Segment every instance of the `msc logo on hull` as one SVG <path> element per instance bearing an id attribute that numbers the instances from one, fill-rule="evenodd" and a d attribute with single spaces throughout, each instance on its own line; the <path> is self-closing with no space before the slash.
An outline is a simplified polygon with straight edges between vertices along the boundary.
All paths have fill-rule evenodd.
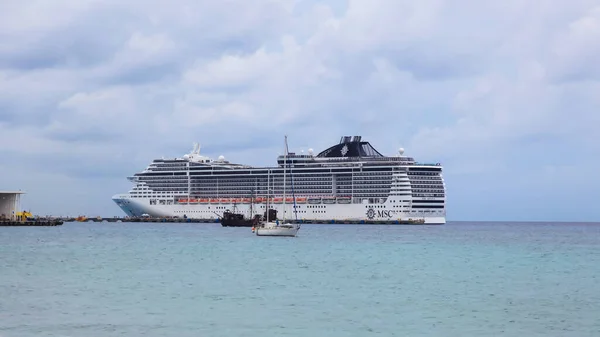
<path id="1" fill-rule="evenodd" d="M 376 218 L 385 218 L 389 219 L 395 216 L 395 211 L 391 210 L 376 210 L 372 207 L 367 210 L 366 215 L 369 220 L 372 220 Z"/>

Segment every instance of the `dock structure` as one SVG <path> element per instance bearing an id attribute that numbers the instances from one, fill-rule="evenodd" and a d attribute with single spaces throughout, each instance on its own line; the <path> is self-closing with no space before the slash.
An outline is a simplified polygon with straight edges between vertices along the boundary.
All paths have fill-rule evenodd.
<path id="1" fill-rule="evenodd" d="M 64 221 L 60 219 L 46 218 L 33 217 L 31 213 L 24 211 L 20 211 L 21 195 L 26 193 L 21 191 L 0 191 L 0 227 L 43 226 L 58 226 L 62 225 Z"/>
<path id="2" fill-rule="evenodd" d="M 80 216 L 76 218 L 62 218 L 66 222 L 109 222 L 113 223 L 117 222 L 130 223 L 156 223 L 160 222 L 167 223 L 217 223 L 221 220 L 217 219 L 210 219 L 188 218 L 166 217 L 98 217 L 92 217 Z"/>
<path id="3" fill-rule="evenodd" d="M 215 218 L 210 218 L 206 219 L 194 218 L 164 217 L 89 217 L 81 216 L 76 218 L 69 218 L 61 219 L 67 222 L 93 222 L 97 223 L 102 222 L 109 222 L 113 223 L 117 222 L 128 223 L 219 223 L 221 219 Z M 377 225 L 421 225 L 425 224 L 424 219 L 392 219 L 379 221 L 367 220 L 321 220 L 299 219 L 298 220 L 290 219 L 291 220 L 285 220 L 295 224 L 332 224 Z"/>
<path id="4" fill-rule="evenodd" d="M 4 220 L 0 220 L 0 227 L 28 227 L 55 226 L 59 226 L 65 223 L 61 220 L 55 219 L 35 219 L 37 220 L 16 221 Z"/>
<path id="5" fill-rule="evenodd" d="M 21 195 L 25 193 L 21 191 L 0 191 L 0 221 L 18 221 L 18 214 L 20 210 Z"/>

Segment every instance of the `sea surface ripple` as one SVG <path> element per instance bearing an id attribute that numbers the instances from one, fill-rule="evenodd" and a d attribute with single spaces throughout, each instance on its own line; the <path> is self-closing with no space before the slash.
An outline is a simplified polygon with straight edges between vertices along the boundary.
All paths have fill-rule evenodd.
<path id="1" fill-rule="evenodd" d="M 600 224 L 534 223 L 470 223 L 452 222 L 444 226 L 304 225 L 296 238 L 255 237 L 248 228 L 223 228 L 216 224 L 67 223 L 60 227 L 36 228 L 0 228 L 0 337 L 77 336 L 95 337 L 114 336 L 414 336 L 600 336 Z"/>

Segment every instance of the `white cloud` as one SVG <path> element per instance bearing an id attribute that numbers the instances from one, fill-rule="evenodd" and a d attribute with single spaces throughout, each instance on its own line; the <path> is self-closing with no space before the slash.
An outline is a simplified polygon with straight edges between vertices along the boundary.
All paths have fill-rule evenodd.
<path id="1" fill-rule="evenodd" d="M 600 66 L 597 61 L 600 57 L 600 46 L 597 41 L 600 41 L 600 5 L 591 9 L 581 17 L 573 21 L 558 35 L 551 51 L 554 57 L 554 72 L 559 78 L 568 79 L 576 78 L 585 79 L 600 80 Z"/>
<path id="2" fill-rule="evenodd" d="M 247 56 L 235 55 L 225 55 L 217 60 L 206 63 L 202 63 L 184 74 L 184 78 L 192 84 L 198 85 L 199 88 L 208 88 L 212 87 L 223 88 L 234 87 L 242 85 L 251 85 L 262 77 L 277 60 L 273 60 L 273 56 L 268 54 L 261 48 L 252 54 Z"/>
<path id="3" fill-rule="evenodd" d="M 344 42 L 352 52 L 363 49 L 380 48 L 385 45 L 396 45 L 427 38 L 435 34 L 436 23 L 439 19 L 440 11 L 444 2 L 440 0 L 425 0 L 416 2 L 406 1 L 377 0 L 371 1 L 349 0 L 348 9 L 341 20 L 339 29 L 343 32 Z"/>
<path id="4" fill-rule="evenodd" d="M 30 190 L 29 198 L 41 212 L 47 212 L 40 189 L 57 190 L 59 195 L 74 195 L 84 181 L 99 213 L 121 214 L 109 196 L 128 188 L 124 177 L 144 167 L 153 157 L 182 155 L 192 141 L 201 141 L 205 153 L 225 156 L 234 161 L 266 165 L 273 164 L 284 133 L 289 133 L 292 147 L 322 149 L 348 134 L 361 134 L 383 152 L 392 155 L 402 145 L 419 160 L 445 163 L 450 195 L 486 180 L 489 189 L 515 194 L 515 202 L 526 203 L 533 195 L 527 187 L 541 188 L 556 179 L 555 189 L 572 191 L 568 180 L 560 180 L 556 175 L 577 173 L 578 165 L 593 165 L 600 152 L 596 125 L 600 124 L 599 67 L 600 10 L 594 0 L 497 2 L 428 0 L 415 2 L 402 0 L 301 2 L 291 0 L 229 1 L 82 1 L 7 1 L 0 3 L 0 132 L 0 153 L 15 160 L 11 172 L 60 179 L 37 179 L 35 184 L 2 175 L 1 185 Z M 468 205 L 478 196 L 459 193 L 461 200 L 452 200 L 460 218 L 470 218 Z M 516 178 L 519 182 L 520 193 L 506 189 Z M 588 218 L 599 219 L 597 211 L 587 211 Z M 548 197 L 548 205 L 558 205 L 558 199 Z M 555 214 L 568 217 L 569 209 Z M 43 166 L 34 158 L 44 158 Z"/>

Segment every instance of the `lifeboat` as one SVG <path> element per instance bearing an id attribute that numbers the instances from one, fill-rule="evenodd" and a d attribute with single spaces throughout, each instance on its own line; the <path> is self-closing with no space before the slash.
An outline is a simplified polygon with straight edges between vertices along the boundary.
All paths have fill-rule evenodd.
<path id="1" fill-rule="evenodd" d="M 242 199 L 240 198 L 235 198 L 231 199 L 231 202 L 234 203 L 241 203 L 242 201 Z"/>
<path id="2" fill-rule="evenodd" d="M 322 200 L 324 204 L 334 204 L 336 201 L 335 197 L 323 197 Z"/>
<path id="3" fill-rule="evenodd" d="M 256 197 L 254 200 L 255 203 L 260 203 L 265 201 L 265 198 L 261 197 Z"/>
<path id="4" fill-rule="evenodd" d="M 286 198 L 286 203 L 290 204 L 293 203 L 294 203 L 294 198 L 290 197 Z"/>
<path id="5" fill-rule="evenodd" d="M 227 204 L 225 203 L 230 203 L 230 199 L 226 198 L 221 198 L 220 201 L 220 203 Z"/>
<path id="6" fill-rule="evenodd" d="M 199 200 L 198 202 L 202 204 L 205 204 L 209 202 L 209 199 L 199 199 Z"/>
<path id="7" fill-rule="evenodd" d="M 337 197 L 337 203 L 340 204 L 350 204 L 351 202 L 351 198 L 349 197 Z"/>
<path id="8" fill-rule="evenodd" d="M 196 199 L 189 199 L 189 203 L 193 204 L 197 204 L 198 202 L 198 200 Z"/>
<path id="9" fill-rule="evenodd" d="M 300 197 L 296 198 L 296 203 L 306 203 L 307 199 L 306 197 Z"/>
<path id="10" fill-rule="evenodd" d="M 210 202 L 211 204 L 215 204 L 219 203 L 219 199 L 213 199 L 215 198 L 211 199 L 210 198 Z"/>
<path id="11" fill-rule="evenodd" d="M 179 198 L 178 203 L 187 203 L 188 201 L 188 199 L 180 199 Z"/>
<path id="12" fill-rule="evenodd" d="M 273 203 L 281 203 L 283 202 L 283 198 L 279 197 L 277 197 L 273 199 Z"/>
<path id="13" fill-rule="evenodd" d="M 250 198 L 242 198 L 242 202 L 245 203 L 249 203 L 253 200 Z"/>
<path id="14" fill-rule="evenodd" d="M 309 197 L 307 200 L 309 204 L 320 204 L 321 202 L 321 198 L 319 197 Z"/>

